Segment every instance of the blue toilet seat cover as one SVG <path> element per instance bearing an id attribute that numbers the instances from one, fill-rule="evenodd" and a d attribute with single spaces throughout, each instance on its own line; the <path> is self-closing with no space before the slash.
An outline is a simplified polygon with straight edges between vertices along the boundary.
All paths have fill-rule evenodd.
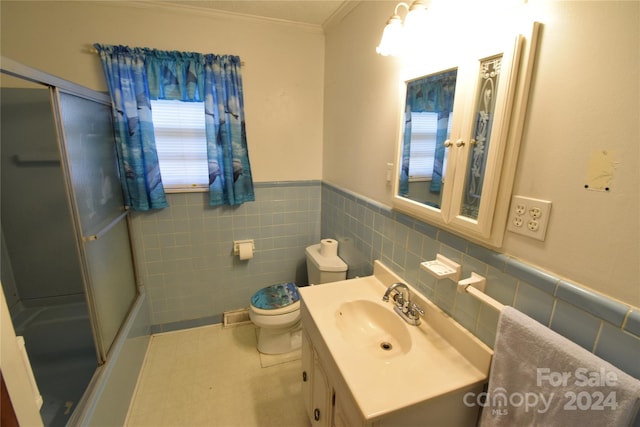
<path id="1" fill-rule="evenodd" d="M 251 304 L 257 308 L 266 310 L 282 308 L 299 301 L 299 294 L 295 283 L 290 282 L 286 283 L 275 284 L 264 288 L 256 292 L 251 299 Z"/>

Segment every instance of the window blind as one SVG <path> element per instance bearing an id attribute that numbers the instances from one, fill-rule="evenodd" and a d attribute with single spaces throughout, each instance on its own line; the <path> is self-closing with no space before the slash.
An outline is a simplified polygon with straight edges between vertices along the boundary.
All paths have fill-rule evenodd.
<path id="1" fill-rule="evenodd" d="M 204 102 L 183 102 L 175 100 L 151 100 L 155 137 L 160 169 L 163 183 L 167 189 L 208 187 L 208 171 L 205 127 Z"/>
<path id="2" fill-rule="evenodd" d="M 429 180 L 432 176 L 435 157 L 435 150 L 437 126 L 437 113 L 425 112 L 411 112 L 411 136 L 409 172 L 409 181 Z"/>

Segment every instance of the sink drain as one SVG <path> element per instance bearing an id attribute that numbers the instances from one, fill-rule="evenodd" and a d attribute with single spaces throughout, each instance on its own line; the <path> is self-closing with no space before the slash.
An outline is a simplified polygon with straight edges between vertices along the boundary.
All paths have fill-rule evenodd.
<path id="1" fill-rule="evenodd" d="M 380 345 L 380 346 L 383 350 L 388 351 L 392 349 L 392 344 L 388 342 L 382 342 Z"/>

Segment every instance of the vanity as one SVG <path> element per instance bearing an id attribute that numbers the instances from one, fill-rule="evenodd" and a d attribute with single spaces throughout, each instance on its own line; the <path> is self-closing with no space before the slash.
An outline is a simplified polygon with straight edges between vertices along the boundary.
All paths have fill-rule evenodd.
<path id="1" fill-rule="evenodd" d="M 302 389 L 306 411 L 312 426 L 464 426 L 475 425 L 479 414 L 479 407 L 475 402 L 488 379 L 492 350 L 440 309 L 408 285 L 412 303 L 417 305 L 422 312 L 418 325 L 411 324 L 395 312 L 393 301 L 383 302 L 383 296 L 391 284 L 403 281 L 380 262 L 375 261 L 374 275 L 315 286 L 300 288 L 303 332 L 302 349 Z"/>

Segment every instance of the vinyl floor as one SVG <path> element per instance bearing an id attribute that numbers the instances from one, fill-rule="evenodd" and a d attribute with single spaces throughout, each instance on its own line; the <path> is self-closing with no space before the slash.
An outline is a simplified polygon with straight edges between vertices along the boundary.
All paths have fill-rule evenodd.
<path id="1" fill-rule="evenodd" d="M 219 324 L 156 335 L 152 337 L 128 414 L 126 426 L 132 427 L 153 426 L 189 427 L 193 426 L 230 427 L 306 427 L 310 425 L 305 414 L 301 393 L 301 369 L 300 350 L 281 356 L 261 356 L 256 347 L 256 330 L 253 324 L 225 328 Z"/>

